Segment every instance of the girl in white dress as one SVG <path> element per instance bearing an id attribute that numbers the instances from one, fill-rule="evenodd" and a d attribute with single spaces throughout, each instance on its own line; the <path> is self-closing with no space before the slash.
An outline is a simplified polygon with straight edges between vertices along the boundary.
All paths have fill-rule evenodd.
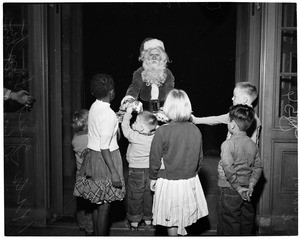
<path id="1" fill-rule="evenodd" d="M 189 121 L 192 112 L 190 100 L 186 93 L 182 90 L 174 89 L 168 94 L 163 107 L 164 114 L 169 118 L 170 122 L 158 128 L 152 142 L 150 154 L 150 167 L 149 176 L 151 180 L 151 188 L 154 192 L 153 213 L 153 224 L 167 227 L 168 235 L 172 236 L 188 234 L 185 227 L 189 226 L 194 223 L 199 219 L 208 215 L 208 210 L 206 201 L 198 175 L 202 162 L 203 157 L 202 142 L 202 136 L 200 130 L 193 123 Z"/>

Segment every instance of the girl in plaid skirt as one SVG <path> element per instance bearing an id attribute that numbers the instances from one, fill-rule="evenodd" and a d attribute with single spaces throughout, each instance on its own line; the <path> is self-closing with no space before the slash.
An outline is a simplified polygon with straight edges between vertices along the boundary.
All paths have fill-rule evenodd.
<path id="1" fill-rule="evenodd" d="M 125 184 L 123 174 L 123 168 L 122 161 L 117 141 L 118 121 L 115 113 L 110 107 L 110 103 L 114 97 L 114 83 L 111 76 L 104 74 L 96 74 L 91 80 L 91 91 L 96 100 L 92 105 L 89 111 L 88 122 L 88 143 L 87 150 L 84 154 L 84 158 L 80 172 L 74 190 L 74 195 L 82 197 L 89 200 L 97 206 L 93 213 L 94 227 L 95 235 L 107 235 L 108 216 L 110 207 L 110 202 L 123 199 L 125 195 Z"/>

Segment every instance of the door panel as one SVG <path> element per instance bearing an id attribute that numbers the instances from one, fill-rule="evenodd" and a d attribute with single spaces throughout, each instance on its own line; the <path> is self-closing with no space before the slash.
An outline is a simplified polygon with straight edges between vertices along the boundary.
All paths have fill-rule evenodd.
<path id="1" fill-rule="evenodd" d="M 297 151 L 297 143 L 277 141 L 273 141 L 274 154 L 274 172 L 273 195 L 274 195 L 273 200 L 272 214 L 279 215 L 294 215 L 297 211 L 297 184 L 298 176 L 297 172 L 298 168 Z"/>

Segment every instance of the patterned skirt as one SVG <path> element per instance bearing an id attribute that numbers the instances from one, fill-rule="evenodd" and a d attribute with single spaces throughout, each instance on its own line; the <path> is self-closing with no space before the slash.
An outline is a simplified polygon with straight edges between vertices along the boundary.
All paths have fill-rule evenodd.
<path id="1" fill-rule="evenodd" d="M 193 178 L 182 180 L 169 180 L 161 178 L 157 179 L 155 187 L 154 199 L 153 204 L 153 225 L 160 225 L 168 227 L 178 227 L 178 234 L 183 235 L 188 234 L 184 228 L 194 223 L 199 219 L 208 215 L 208 209 L 207 204 L 201 184 L 198 175 Z"/>
<path id="2" fill-rule="evenodd" d="M 85 154 L 81 168 L 75 184 L 73 195 L 75 196 L 82 197 L 89 200 L 93 203 L 101 204 L 119 200 L 120 201 L 124 199 L 125 195 L 125 183 L 123 174 L 123 170 L 122 159 L 119 150 L 111 151 L 112 159 L 113 163 L 121 179 L 122 184 L 122 188 L 117 188 L 113 187 L 111 178 L 111 174 L 109 169 L 106 164 L 101 152 L 88 149 L 90 150 Z"/>

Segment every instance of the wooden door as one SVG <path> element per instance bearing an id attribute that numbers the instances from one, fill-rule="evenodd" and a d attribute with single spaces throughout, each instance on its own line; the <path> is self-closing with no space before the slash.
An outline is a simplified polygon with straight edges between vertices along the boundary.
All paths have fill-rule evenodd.
<path id="1" fill-rule="evenodd" d="M 285 4 L 273 3 L 263 4 L 262 30 L 260 92 L 259 96 L 261 113 L 260 117 L 262 121 L 261 146 L 261 155 L 264 165 L 264 175 L 265 181 L 263 187 L 263 192 L 260 204 L 260 217 L 259 219 L 261 230 L 269 229 L 273 231 L 284 231 L 291 236 L 297 234 L 298 228 L 298 150 L 297 145 L 298 141 L 297 130 L 297 51 L 296 4 L 289 3 Z"/>
<path id="2" fill-rule="evenodd" d="M 34 96 L 35 102 L 31 108 L 27 108 L 12 101 L 6 101 L 4 105 L 4 168 L 5 224 L 13 224 L 23 225 L 25 229 L 31 225 L 45 226 L 49 219 L 73 214 L 76 206 L 72 193 L 74 185 L 75 163 L 71 143 L 73 133 L 71 129 L 71 116 L 74 111 L 83 107 L 83 73 L 82 67 L 81 4 L 27 4 L 13 3 L 4 5 L 4 16 L 3 39 L 4 53 L 3 86 L 15 90 L 25 89 Z"/>
<path id="3" fill-rule="evenodd" d="M 44 5 L 38 4 L 12 4 L 4 3 L 3 8 L 4 12 L 3 37 L 4 56 L 3 81 L 3 86 L 16 91 L 22 89 L 28 90 L 34 96 L 35 100 L 34 105 L 30 109 L 9 100 L 4 103 L 4 174 L 5 224 L 19 224 L 24 226 L 24 229 L 31 225 L 45 225 L 49 206 L 49 177 L 47 164 L 49 164 L 49 145 L 48 136 L 49 132 L 48 121 L 48 93 L 47 89 L 48 81 L 47 69 L 46 26 L 46 9 Z"/>

